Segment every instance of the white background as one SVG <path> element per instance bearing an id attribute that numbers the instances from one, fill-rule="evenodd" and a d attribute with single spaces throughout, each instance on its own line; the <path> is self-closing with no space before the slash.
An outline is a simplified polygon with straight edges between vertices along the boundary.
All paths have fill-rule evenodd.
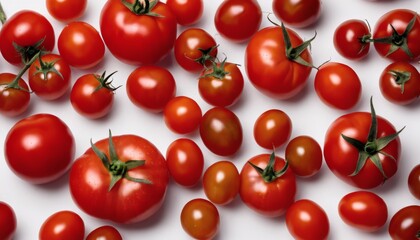
<path id="1" fill-rule="evenodd" d="M 388 221 L 385 227 L 376 233 L 364 233 L 345 225 L 341 220 L 337 211 L 337 205 L 342 196 L 357 189 L 350 186 L 337 179 L 324 164 L 317 176 L 309 179 L 298 179 L 298 188 L 297 199 L 308 198 L 314 200 L 327 212 L 330 222 L 330 239 L 389 239 L 387 228 L 390 218 L 396 211 L 405 206 L 420 203 L 409 192 L 407 186 L 407 178 L 409 171 L 419 162 L 420 123 L 420 101 L 404 107 L 387 102 L 381 95 L 378 84 L 378 79 L 381 72 L 390 62 L 380 57 L 372 47 L 367 59 L 360 62 L 355 62 L 344 59 L 335 51 L 332 41 L 333 32 L 336 26 L 345 20 L 352 18 L 368 20 L 372 27 L 381 15 L 392 9 L 399 8 L 409 8 L 413 10 L 420 10 L 420 0 L 385 0 L 379 1 L 357 0 L 348 1 L 324 0 L 322 4 L 322 15 L 317 24 L 309 28 L 296 30 L 305 39 L 310 39 L 316 30 L 318 34 L 312 45 L 313 64 L 318 65 L 327 60 L 342 62 L 352 66 L 358 74 L 362 82 L 363 89 L 361 101 L 352 111 L 369 111 L 369 98 L 373 96 L 377 114 L 387 118 L 398 129 L 407 126 L 401 134 L 402 156 L 397 174 L 382 186 L 373 190 L 387 202 L 389 213 Z M 166 127 L 160 114 L 152 114 L 136 107 L 129 101 L 125 91 L 125 82 L 127 77 L 136 67 L 120 63 L 107 51 L 104 62 L 92 69 L 82 71 L 73 69 L 72 83 L 82 74 L 118 71 L 113 77 L 115 85 L 124 85 L 116 91 L 114 109 L 108 117 L 98 120 L 88 120 L 77 114 L 72 108 L 67 95 L 58 101 L 51 102 L 40 100 L 36 95 L 32 95 L 30 109 L 23 115 L 16 118 L 0 117 L 0 146 L 4 145 L 4 140 L 8 131 L 20 118 L 37 113 L 46 112 L 57 115 L 68 124 L 76 139 L 76 157 L 81 155 L 89 146 L 89 139 L 96 141 L 107 137 L 108 129 L 112 129 L 113 135 L 136 134 L 148 139 L 157 146 L 164 156 L 169 143 L 182 136 L 172 133 Z M 246 81 L 241 101 L 231 109 L 241 118 L 244 140 L 240 152 L 230 159 L 235 163 L 239 170 L 248 159 L 257 154 L 270 152 L 257 146 L 252 135 L 253 124 L 258 116 L 268 109 L 277 108 L 286 112 L 293 121 L 292 138 L 304 134 L 314 137 L 323 146 L 324 135 L 330 123 L 345 112 L 329 108 L 320 101 L 313 89 L 314 70 L 309 78 L 307 88 L 294 99 L 283 101 L 273 100 L 259 93 L 249 82 L 246 76 L 243 62 L 244 50 L 247 44 L 238 44 L 227 41 L 217 34 L 213 22 L 215 11 L 221 0 L 205 0 L 204 13 L 201 20 L 195 27 L 202 27 L 212 35 L 220 45 L 219 52 L 227 55 L 229 60 L 239 64 Z M 112 223 L 93 218 L 80 211 L 72 201 L 68 188 L 68 174 L 53 183 L 42 185 L 33 185 L 20 179 L 11 172 L 4 159 L 4 149 L 0 147 L 0 200 L 9 203 L 15 210 L 18 222 L 18 227 L 15 239 L 35 239 L 41 225 L 46 218 L 57 211 L 68 209 L 77 212 L 84 219 L 87 233 L 99 226 Z M 184 204 L 191 199 L 205 196 L 201 187 L 183 188 L 171 181 L 168 188 L 165 204 L 158 213 L 146 221 L 132 225 L 116 225 L 125 239 L 190 239 L 182 229 L 179 220 L 180 212 Z M 271 219 L 258 215 L 244 205 L 238 196 L 232 204 L 218 207 L 221 219 L 220 229 L 217 239 L 292 239 L 285 225 L 284 217 Z M 177 82 L 177 95 L 185 95 L 196 99 L 204 112 L 211 107 L 200 98 L 197 88 L 197 76 L 186 72 L 179 67 L 172 54 L 158 65 L 169 68 Z M 48 13 L 43 0 L 30 1 L 22 0 L 2 0 L 3 7 L 9 17 L 20 9 L 30 9 L 35 10 L 46 16 L 53 24 L 57 38 L 64 24 L 53 19 Z M 90 0 L 85 14 L 81 20 L 86 21 L 98 29 L 100 12 L 105 0 Z M 205 156 L 205 167 L 223 158 L 208 151 L 202 143 L 198 134 L 187 135 L 198 143 Z M 271 1 L 267 0 L 259 0 L 264 15 L 261 28 L 271 25 L 266 18 L 268 12 L 272 12 Z M 0 72 L 18 72 L 18 68 L 10 65 L 1 57 L 0 62 Z M 276 151 L 279 156 L 284 156 L 284 146 Z M 178 34 L 186 28 L 179 27 Z M 414 63 L 418 69 L 420 64 Z"/>

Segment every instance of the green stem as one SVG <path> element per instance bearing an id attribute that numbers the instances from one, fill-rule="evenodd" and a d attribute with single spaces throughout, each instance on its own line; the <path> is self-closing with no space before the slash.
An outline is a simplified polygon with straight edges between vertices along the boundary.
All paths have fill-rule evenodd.
<path id="1" fill-rule="evenodd" d="M 20 89 L 19 85 L 19 81 L 24 74 L 30 67 L 34 61 L 38 58 L 41 53 L 41 51 L 40 51 L 34 55 L 30 60 L 31 61 L 26 62 L 24 66 L 19 72 L 15 78 L 11 83 L 7 85 L 7 88 L 11 88 Z"/>
<path id="2" fill-rule="evenodd" d="M 7 18 L 5 13 L 1 4 L 1 1 L 0 3 L 0 21 L 3 25 L 5 23 Z"/>

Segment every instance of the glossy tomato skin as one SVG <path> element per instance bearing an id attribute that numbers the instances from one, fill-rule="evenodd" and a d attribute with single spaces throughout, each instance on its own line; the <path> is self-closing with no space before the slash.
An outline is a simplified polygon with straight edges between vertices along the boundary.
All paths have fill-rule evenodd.
<path id="1" fill-rule="evenodd" d="M 319 0 L 274 0 L 272 4 L 273 11 L 276 17 L 288 25 L 300 28 L 307 27 L 315 23 L 318 19 L 321 13 L 321 1 Z"/>
<path id="2" fill-rule="evenodd" d="M 196 23 L 201 19 L 203 12 L 204 7 L 203 0 L 166 0 L 166 4 L 171 10 L 176 17 L 178 24 L 184 26 L 192 25 Z"/>
<path id="3" fill-rule="evenodd" d="M 170 100 L 166 105 L 164 109 L 163 114 L 164 121 L 167 127 L 172 131 L 179 134 L 186 134 L 191 133 L 197 130 L 200 124 L 202 116 L 202 112 L 200 107 L 197 102 L 193 99 L 185 96 L 177 96 Z"/>
<path id="4" fill-rule="evenodd" d="M 87 235 L 86 240 L 123 240 L 122 236 L 116 228 L 110 225 L 105 225 L 95 229 Z"/>
<path id="5" fill-rule="evenodd" d="M 289 166 L 297 176 L 304 177 L 311 177 L 318 173 L 322 165 L 323 157 L 322 149 L 319 144 L 316 140 L 309 136 L 301 135 L 294 138 L 290 141 L 288 143 L 285 150 L 285 157 L 289 164 Z"/>
<path id="6" fill-rule="evenodd" d="M 290 206 L 295 201 L 296 189 L 296 178 L 292 170 L 288 168 L 284 174 L 272 182 L 266 183 L 258 172 L 247 162 L 243 167 L 240 173 L 240 188 L 239 193 L 242 200 L 246 205 L 261 215 L 269 217 L 277 217 L 283 215 Z M 253 164 L 263 169 L 269 164 L 270 154 L 260 154 L 249 159 Z M 274 171 L 279 171 L 285 166 L 285 160 L 277 156 L 275 156 Z"/>
<path id="7" fill-rule="evenodd" d="M 120 160 L 123 162 L 130 160 L 145 160 L 144 165 L 132 169 L 128 171 L 128 175 L 134 178 L 146 179 L 152 182 L 151 184 L 139 183 L 123 178 L 115 184 L 113 188 L 109 190 L 111 178 L 109 171 L 90 147 L 83 155 L 76 159 L 71 169 L 69 185 L 71 194 L 73 199 L 80 209 L 86 213 L 97 218 L 109 220 L 118 223 L 123 223 L 125 224 L 139 222 L 148 218 L 159 210 L 164 200 L 169 179 L 169 174 L 165 159 L 156 147 L 149 141 L 141 137 L 134 135 L 121 135 L 112 137 L 116 152 Z M 105 138 L 93 144 L 109 157 L 109 140 Z"/>
<path id="8" fill-rule="evenodd" d="M 165 68 L 157 66 L 148 65 L 139 67 L 132 71 L 130 75 L 128 76 L 126 84 L 126 91 L 129 98 L 132 103 L 137 106 L 148 111 L 157 113 L 162 112 L 169 101 L 175 97 L 176 91 L 176 83 L 172 74 Z"/>
<path id="9" fill-rule="evenodd" d="M 410 172 L 408 179 L 408 186 L 411 193 L 414 197 L 420 200 L 420 164 L 417 164 L 415 167 L 414 166 Z"/>
<path id="10" fill-rule="evenodd" d="M 19 79 L 18 83 L 19 89 L 6 87 L 16 78 L 16 75 L 11 73 L 0 73 L 0 114 L 10 117 L 14 117 L 19 115 L 23 113 L 28 109 L 30 102 L 30 93 L 29 88 L 26 82 L 21 78 Z"/>
<path id="11" fill-rule="evenodd" d="M 0 34 L 0 51 L 7 62 L 16 65 L 22 64 L 22 59 L 20 55 L 16 50 L 13 43 L 23 47 L 35 46 L 39 42 L 44 39 L 42 43 L 37 49 L 42 49 L 46 51 L 53 51 L 55 44 L 55 37 L 54 30 L 50 22 L 43 16 L 35 11 L 27 10 L 22 10 L 9 17 L 6 22 L 2 27 Z M 32 56 L 28 56 L 27 62 L 37 52 L 32 51 Z"/>
<path id="12" fill-rule="evenodd" d="M 12 207 L 8 204 L 0 201 L 0 217 L 1 215 L 0 222 L 0 239 L 5 240 L 12 240 L 14 235 L 15 235 L 17 222 L 15 213 Z"/>
<path id="13" fill-rule="evenodd" d="M 242 144 L 243 135 L 241 123 L 239 118 L 230 110 L 226 108 L 220 107 L 214 107 L 206 112 L 203 116 L 199 128 L 200 136 L 203 142 L 208 149 L 212 152 L 218 155 L 223 156 L 230 156 L 235 154 L 240 148 Z"/>
<path id="14" fill-rule="evenodd" d="M 385 224 L 388 217 L 388 213 L 387 206 L 384 200 L 379 196 L 372 192 L 366 191 L 356 191 L 348 194 L 343 197 L 340 201 L 338 207 L 339 214 L 342 220 L 348 225 L 353 227 L 364 231 L 371 232 L 377 231 L 382 228 Z"/>
<path id="15" fill-rule="evenodd" d="M 268 149 L 278 148 L 286 143 L 290 138 L 292 131 L 292 121 L 288 115 L 284 112 L 278 109 L 271 109 L 262 113 L 255 121 L 254 126 L 253 132 L 254 138 L 257 144 L 263 148 Z"/>
<path id="16" fill-rule="evenodd" d="M 257 0 L 249 0 L 245 1 L 241 0 L 228 0 L 222 2 L 217 9 L 214 18 L 214 23 L 217 31 L 225 38 L 232 41 L 238 42 L 242 42 L 247 40 L 258 31 L 261 24 L 262 18 L 262 14 L 260 6 Z"/>
<path id="17" fill-rule="evenodd" d="M 34 114 L 19 121 L 11 128 L 6 137 L 4 146 L 5 152 L 5 158 L 8 165 L 17 176 L 26 181 L 35 184 L 41 184 L 51 182 L 60 177 L 69 169 L 75 153 L 75 140 L 68 126 L 59 118 L 50 114 Z"/>
<path id="18" fill-rule="evenodd" d="M 369 159 L 357 175 L 349 176 L 354 172 L 358 158 L 359 151 L 343 139 L 342 134 L 360 141 L 366 143 L 371 123 L 371 114 L 367 112 L 355 112 L 343 115 L 335 120 L 330 126 L 326 133 L 324 143 L 324 158 L 330 170 L 339 178 L 350 185 L 364 189 L 369 189 L 377 187 L 383 184 L 385 179 L 373 162 Z M 399 137 L 397 137 L 381 150 L 394 157 L 392 158 L 379 153 L 379 157 L 384 171 L 389 180 L 397 171 L 401 150 L 401 145 Z M 390 122 L 380 116 L 377 115 L 377 138 L 396 133 L 396 130 Z"/>
<path id="19" fill-rule="evenodd" d="M 418 234 L 420 230 L 420 205 L 411 205 L 402 208 L 395 213 L 392 217 L 389 223 L 388 230 L 390 237 L 394 240 L 418 240 Z"/>
<path id="20" fill-rule="evenodd" d="M 362 90 L 362 84 L 356 72 L 349 66 L 345 64 L 336 62 L 328 62 L 321 66 L 315 75 L 314 86 L 316 92 L 319 98 L 328 106 L 342 110 L 347 110 L 356 106 L 360 99 Z"/>
<path id="21" fill-rule="evenodd" d="M 83 240 L 85 232 L 85 227 L 83 219 L 75 212 L 64 210 L 66 211 L 60 211 L 55 213 L 47 218 L 42 225 L 39 231 L 39 240 L 60 240 L 64 239 Z M 57 229 L 61 229 L 58 232 Z"/>
<path id="22" fill-rule="evenodd" d="M 77 21 L 69 23 L 66 27 L 64 27 L 58 38 L 58 49 L 63 59 L 70 65 L 76 68 L 84 69 L 88 69 L 93 67 L 99 64 L 103 60 L 105 52 L 105 46 L 103 41 L 97 30 L 91 25 L 85 22 Z"/>
<path id="23" fill-rule="evenodd" d="M 115 57 L 124 62 L 135 65 L 144 65 L 156 63 L 168 54 L 172 48 L 177 34 L 177 21 L 175 15 L 171 12 L 170 8 L 163 3 L 159 1 L 155 7 L 151 11 L 159 15 L 159 17 L 144 15 L 137 15 L 129 9 L 119 0 L 112 0 L 107 2 L 102 9 L 100 20 L 100 27 L 102 36 L 106 45 L 110 51 Z M 142 29 L 145 31 L 132 31 L 133 28 L 138 29 Z M 127 2 L 133 3 L 135 1 L 131 0 Z"/>
<path id="24" fill-rule="evenodd" d="M 369 28 L 366 22 L 361 20 L 355 19 L 350 19 L 343 22 L 335 29 L 333 39 L 335 48 L 340 55 L 348 59 L 353 60 L 360 60 L 364 58 L 368 55 L 370 48 L 370 42 L 365 42 L 364 38 L 368 38 L 371 36 Z"/>
<path id="25" fill-rule="evenodd" d="M 286 223 L 288 230 L 295 239 L 304 240 L 324 240 L 328 239 L 329 231 L 329 220 L 327 215 L 325 211 L 318 204 L 311 200 L 307 199 L 300 199 L 292 204 L 287 210 L 286 215 Z"/>
<path id="26" fill-rule="evenodd" d="M 46 0 L 46 7 L 50 15 L 56 19 L 56 20 L 64 22 L 68 22 L 73 21 L 81 17 L 84 13 L 86 9 L 87 5 L 87 0 Z"/>
<path id="27" fill-rule="evenodd" d="M 311 67 L 305 66 L 288 59 L 285 53 L 285 45 L 281 28 L 277 26 L 265 28 L 257 32 L 251 39 L 246 47 L 245 58 L 245 68 L 249 79 L 254 86 L 263 93 L 275 99 L 288 99 L 298 94 L 305 86 L 311 71 Z M 303 42 L 296 32 L 287 29 L 292 46 L 296 47 Z M 308 50 L 304 50 L 300 56 L 308 63 L 312 63 L 312 58 Z"/>

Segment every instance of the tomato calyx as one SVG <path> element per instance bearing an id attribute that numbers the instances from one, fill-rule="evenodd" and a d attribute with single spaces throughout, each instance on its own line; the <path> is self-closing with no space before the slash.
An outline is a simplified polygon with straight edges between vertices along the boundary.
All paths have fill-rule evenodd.
<path id="1" fill-rule="evenodd" d="M 387 72 L 393 76 L 396 83 L 396 84 L 400 85 L 401 89 L 401 94 L 405 93 L 404 92 L 404 84 L 408 81 L 410 80 L 411 76 L 411 72 L 406 71 L 390 70 L 391 71 Z"/>
<path id="2" fill-rule="evenodd" d="M 65 79 L 64 78 L 60 72 L 54 67 L 55 63 L 61 59 L 57 59 L 49 62 L 44 62 L 42 59 L 41 55 L 40 54 L 38 58 L 40 66 L 38 67 L 37 65 L 36 69 L 37 71 L 33 74 L 35 75 L 41 73 L 43 74 L 43 80 L 47 81 L 48 75 L 48 73 L 54 73 L 60 76 L 61 79 Z"/>
<path id="3" fill-rule="evenodd" d="M 197 49 L 201 52 L 201 56 L 199 58 L 193 59 L 196 62 L 205 67 L 207 66 L 207 62 L 213 62 L 214 60 L 214 58 L 210 53 L 214 51 L 218 46 L 219 45 L 216 45 L 206 49 L 199 48 Z"/>
<path id="4" fill-rule="evenodd" d="M 160 17 L 162 16 L 158 14 L 151 11 L 159 1 L 157 0 L 135 0 L 134 3 L 131 3 L 126 0 L 122 0 L 122 4 L 126 7 L 133 13 L 137 15 L 146 15 L 156 17 Z"/>
<path id="5" fill-rule="evenodd" d="M 115 88 L 112 84 L 112 78 L 111 80 L 112 75 L 113 75 L 118 71 L 115 71 L 107 76 L 106 75 L 106 71 L 104 71 L 101 76 L 97 75 L 96 78 L 100 84 L 96 87 L 95 92 L 103 88 L 107 89 L 113 92 L 119 88 L 121 87 L 121 85 L 116 87 Z"/>
<path id="6" fill-rule="evenodd" d="M 45 37 L 44 37 L 33 45 L 29 46 L 21 46 L 14 42 L 12 43 L 15 49 L 21 57 L 21 59 L 22 63 L 26 65 L 29 62 L 33 63 L 33 57 L 40 53 L 39 55 L 41 55 L 45 53 L 45 51 L 41 49 L 40 48 L 45 39 Z"/>
<path id="7" fill-rule="evenodd" d="M 0 21 L 3 25 L 5 23 L 7 18 L 2 6 L 0 2 Z"/>
<path id="8" fill-rule="evenodd" d="M 108 191 L 111 191 L 114 186 L 122 179 L 124 178 L 130 181 L 147 184 L 152 184 L 151 180 L 145 179 L 141 179 L 132 177 L 128 175 L 128 171 L 135 168 L 145 165 L 145 160 L 129 160 L 125 162 L 121 161 L 118 156 L 116 152 L 112 137 L 111 131 L 109 131 L 109 157 L 103 152 L 96 147 L 91 140 L 91 145 L 92 149 L 96 155 L 100 158 L 105 168 L 107 169 L 111 176 L 111 179 Z"/>
<path id="9" fill-rule="evenodd" d="M 278 171 L 275 171 L 274 167 L 275 161 L 275 152 L 273 151 L 270 156 L 270 159 L 268 165 L 263 169 L 261 168 L 249 161 L 248 162 L 260 175 L 266 183 L 270 183 L 274 181 L 283 175 L 284 175 L 287 170 L 288 166 L 288 162 L 286 160 L 284 165 L 283 168 Z"/>
<path id="10" fill-rule="evenodd" d="M 396 161 L 394 157 L 386 152 L 382 151 L 388 144 L 397 138 L 400 133 L 405 127 L 393 134 L 388 135 L 383 137 L 377 138 L 377 127 L 378 129 L 377 118 L 371 97 L 370 101 L 371 115 L 371 123 L 368 135 L 368 138 L 366 144 L 356 139 L 341 134 L 344 140 L 354 147 L 359 151 L 359 155 L 354 172 L 348 176 L 356 176 L 360 171 L 366 163 L 369 158 L 378 169 L 381 173 L 385 182 L 388 178 L 384 171 L 379 155 L 380 154 L 384 155 Z"/>
<path id="11" fill-rule="evenodd" d="M 215 61 L 212 61 L 212 65 L 211 72 L 202 76 L 202 78 L 211 77 L 213 77 L 219 79 L 223 79 L 227 74 L 228 76 L 229 72 L 225 71 L 225 66 L 227 58 L 226 58 L 221 62 L 219 63 Z"/>

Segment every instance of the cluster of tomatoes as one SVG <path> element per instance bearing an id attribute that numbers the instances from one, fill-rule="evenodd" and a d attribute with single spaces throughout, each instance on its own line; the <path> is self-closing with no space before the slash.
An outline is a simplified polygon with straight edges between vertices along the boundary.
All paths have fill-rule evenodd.
<path id="1" fill-rule="evenodd" d="M 54 28 L 46 17 L 32 10 L 22 10 L 7 17 L 1 12 L 0 52 L 7 62 L 21 69 L 17 74 L 0 73 L 0 115 L 8 117 L 20 117 L 28 112 L 32 92 L 45 101 L 56 101 L 68 97 L 75 112 L 90 120 L 103 119 L 112 111 L 115 93 L 122 85 L 114 86 L 112 77 L 115 73 L 85 73 L 102 64 L 107 50 L 122 63 L 135 67 L 127 77 L 125 86 L 128 99 L 136 107 L 152 114 L 162 114 L 163 122 L 171 132 L 185 136 L 174 141 L 167 147 L 165 157 L 149 139 L 133 134 L 113 136 L 110 129 L 108 137 L 93 143 L 83 154 L 75 159 L 76 139 L 67 123 L 51 113 L 39 113 L 19 119 L 8 132 L 4 142 L 4 154 L 7 165 L 22 180 L 35 184 L 52 183 L 69 172 L 69 189 L 73 200 L 79 209 L 90 216 L 122 225 L 143 222 L 156 214 L 165 202 L 170 179 L 183 187 L 202 186 L 207 199 L 197 198 L 187 202 L 180 212 L 181 226 L 194 239 L 212 239 L 218 234 L 220 225 L 219 207 L 231 204 L 238 196 L 247 207 L 266 217 L 284 217 L 288 231 L 295 239 L 328 239 L 330 231 L 329 215 L 319 204 L 309 199 L 296 199 L 298 191 L 298 178 L 311 178 L 320 171 L 323 160 L 334 175 L 358 190 L 343 196 L 338 205 L 339 216 L 346 224 L 366 232 L 380 231 L 388 221 L 388 204 L 377 194 L 370 190 L 382 185 L 396 174 L 400 160 L 401 150 L 400 132 L 386 119 L 376 114 L 372 98 L 369 112 L 349 112 L 337 118 L 326 131 L 323 149 L 315 139 L 307 135 L 292 137 L 292 119 L 287 113 L 279 109 L 270 109 L 260 114 L 254 122 L 253 137 L 258 146 L 271 152 L 254 155 L 240 169 L 230 160 L 217 161 L 206 168 L 205 157 L 199 145 L 191 136 L 197 131 L 203 144 L 212 154 L 227 158 L 236 156 L 243 145 L 244 131 L 241 120 L 233 110 L 242 97 L 247 79 L 260 93 L 276 100 L 290 100 L 305 90 L 310 74 L 315 70 L 314 89 L 321 102 L 340 111 L 354 109 L 362 95 L 362 83 L 354 69 L 343 63 L 328 61 L 318 67 L 313 64 L 310 47 L 316 35 L 305 42 L 294 29 L 313 27 L 322 13 L 320 0 L 297 1 L 287 0 L 273 0 L 268 19 L 272 26 L 261 28 L 263 13 L 257 0 L 226 0 L 220 3 L 214 16 L 214 26 L 222 38 L 245 47 L 244 65 L 246 76 L 242 73 L 239 65 L 219 56 L 219 46 L 213 36 L 204 29 L 195 26 L 204 14 L 204 0 L 109 0 L 102 6 L 98 30 L 88 23 L 79 20 L 85 13 L 88 0 L 46 0 L 46 7 L 52 18 L 65 24 L 57 39 L 58 54 L 54 53 L 55 39 Z M 334 30 L 334 47 L 339 54 L 351 60 L 360 60 L 366 57 L 372 43 L 379 55 L 392 61 L 380 77 L 380 90 L 387 100 L 400 105 L 412 104 L 420 94 L 420 74 L 412 63 L 420 59 L 420 16 L 412 9 L 396 9 L 384 14 L 377 22 L 372 32 L 367 22 L 352 19 L 344 22 Z M 39 239 L 85 239 L 85 222 L 76 212 L 66 210 L 55 213 L 45 220 L 39 230 Z M 420 206 L 412 204 L 395 213 L 389 223 L 389 233 L 392 239 L 418 239 L 420 232 Z M 193 97 L 177 95 L 179 83 L 168 69 L 158 64 L 172 53 L 178 67 L 196 76 L 199 96 L 212 108 L 204 112 Z M 0 201 L 0 239 L 11 239 L 15 234 L 17 222 L 13 207 Z M 90 232 L 86 239 L 123 239 L 115 226 L 105 225 Z M 420 199 L 420 165 L 416 165 L 408 177 L 409 189 L 415 198 Z M 72 83 L 72 73 L 75 69 L 84 73 Z M 284 147 L 285 158 L 277 155 L 275 151 Z"/>

